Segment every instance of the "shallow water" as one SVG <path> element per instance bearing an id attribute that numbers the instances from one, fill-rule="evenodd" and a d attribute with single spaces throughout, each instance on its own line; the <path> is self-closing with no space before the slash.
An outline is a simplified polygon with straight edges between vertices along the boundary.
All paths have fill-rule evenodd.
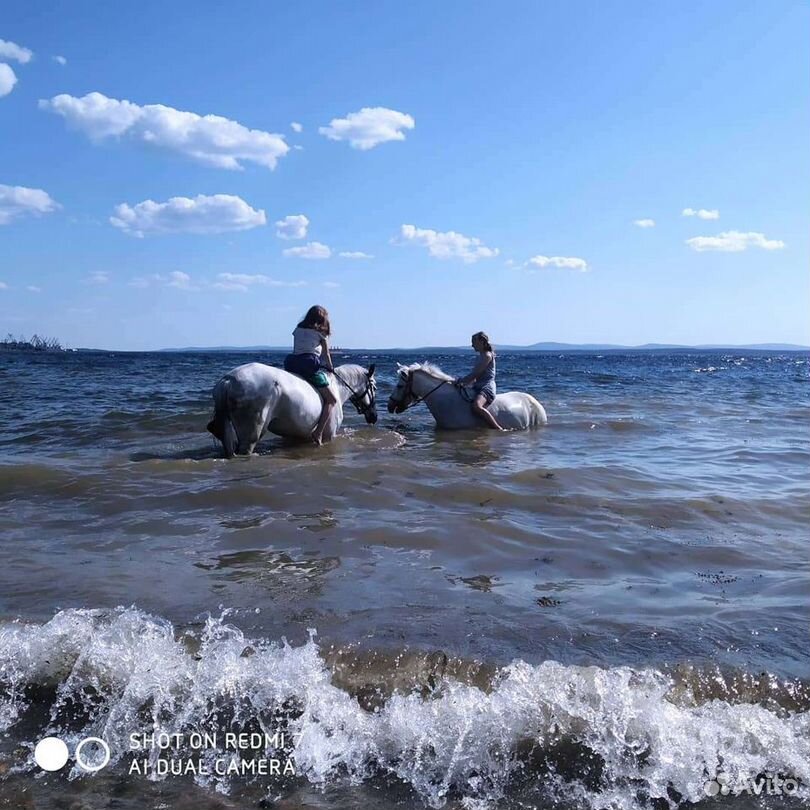
<path id="1" fill-rule="evenodd" d="M 225 461 L 203 427 L 210 416 L 210 387 L 223 372 L 250 359 L 278 364 L 280 355 L 164 354 L 0 356 L 0 616 L 0 725 L 8 731 L 0 747 L 0 801 L 48 807 L 57 794 L 103 808 L 113 793 L 122 807 L 242 807 L 271 797 L 280 806 L 476 806 L 642 807 L 704 799 L 704 784 L 721 770 L 743 781 L 771 772 L 810 781 L 807 635 L 810 372 L 805 354 L 653 353 L 591 355 L 500 355 L 499 388 L 528 390 L 545 404 L 550 425 L 527 434 L 439 433 L 423 405 L 400 416 L 382 415 L 397 362 L 425 358 L 354 354 L 342 360 L 378 364 L 381 419 L 375 428 L 352 414 L 342 437 L 322 449 L 265 441 L 254 458 Z M 170 778 L 155 782 L 127 775 L 126 735 L 135 727 L 224 729 L 235 716 L 246 729 L 269 717 L 289 729 L 297 779 Z M 113 749 L 114 768 L 67 782 L 68 772 L 34 778 L 31 746 L 46 730 L 74 740 L 100 731 Z M 471 356 L 431 357 L 454 374 L 469 368 Z M 744 796 L 725 801 L 743 808 L 752 800 Z"/>

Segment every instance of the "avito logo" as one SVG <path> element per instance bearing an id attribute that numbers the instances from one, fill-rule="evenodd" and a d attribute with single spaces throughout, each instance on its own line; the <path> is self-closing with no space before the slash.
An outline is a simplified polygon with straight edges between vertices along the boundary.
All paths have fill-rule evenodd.
<path id="1" fill-rule="evenodd" d="M 713 779 L 704 782 L 704 791 L 707 796 L 737 796 L 745 794 L 758 796 L 763 795 L 781 795 L 792 796 L 797 794 L 800 786 L 800 781 L 793 777 L 783 777 L 776 774 L 761 774 L 755 777 L 742 778 L 735 782 L 728 774 L 720 773 Z"/>

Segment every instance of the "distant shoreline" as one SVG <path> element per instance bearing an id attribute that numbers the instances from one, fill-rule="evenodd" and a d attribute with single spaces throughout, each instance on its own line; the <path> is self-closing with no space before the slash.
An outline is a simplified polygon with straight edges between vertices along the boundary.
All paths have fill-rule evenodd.
<path id="1" fill-rule="evenodd" d="M 495 345 L 498 351 L 505 353 L 611 353 L 668 352 L 672 353 L 720 351 L 773 352 L 810 352 L 810 347 L 793 344 L 765 344 L 731 345 L 714 344 L 690 346 L 686 345 L 648 344 L 637 346 L 625 346 L 610 344 L 583 344 L 540 343 L 527 346 Z M 290 351 L 288 346 L 216 346 L 212 347 L 190 347 L 143 350 L 129 350 L 78 348 L 79 352 L 152 353 L 235 353 L 258 352 L 282 353 Z M 440 354 L 466 353 L 470 351 L 469 346 L 419 346 L 421 347 L 370 348 L 364 347 L 335 349 L 336 354 L 347 353 L 403 354 L 429 353 Z"/>

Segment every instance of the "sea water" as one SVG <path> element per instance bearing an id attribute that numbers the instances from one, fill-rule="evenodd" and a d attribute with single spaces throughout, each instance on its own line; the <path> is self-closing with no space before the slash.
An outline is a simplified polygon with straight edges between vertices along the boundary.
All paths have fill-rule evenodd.
<path id="1" fill-rule="evenodd" d="M 805 806 L 810 775 L 810 676 L 807 636 L 810 371 L 806 354 L 765 352 L 519 353 L 498 355 L 498 390 L 528 390 L 546 406 L 549 426 L 527 433 L 437 432 L 424 405 L 394 417 L 384 411 L 398 363 L 430 359 L 455 375 L 470 370 L 474 356 L 350 353 L 336 361 L 378 364 L 380 422 L 373 428 L 349 412 L 341 437 L 323 448 L 287 444 L 271 436 L 253 457 L 226 461 L 205 428 L 211 411 L 210 389 L 223 372 L 251 360 L 280 364 L 274 354 L 79 353 L 0 356 L 0 807 L 47 807 L 73 798 L 89 808 L 120 807 L 366 807 L 664 807 L 696 802 L 737 808 Z M 102 738 L 110 748 L 110 764 L 92 774 L 71 760 L 61 773 L 42 773 L 33 759 L 35 741 L 50 735 L 75 745 L 90 735 Z M 170 746 L 132 746 L 132 735 L 166 735 Z"/>

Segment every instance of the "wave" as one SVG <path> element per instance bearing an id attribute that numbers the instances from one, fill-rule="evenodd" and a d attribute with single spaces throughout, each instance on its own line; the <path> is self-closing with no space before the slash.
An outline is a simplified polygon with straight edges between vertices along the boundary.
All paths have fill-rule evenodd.
<path id="1" fill-rule="evenodd" d="M 308 643 L 294 648 L 284 641 L 250 640 L 223 615 L 206 619 L 203 627 L 178 633 L 170 622 L 129 607 L 110 611 L 83 609 L 64 610 L 44 624 L 0 623 L 0 729 L 21 742 L 54 733 L 74 745 L 82 736 L 101 736 L 110 746 L 114 765 L 126 767 L 131 732 L 187 734 L 241 730 L 285 733 L 285 754 L 293 757 L 298 775 L 314 785 L 357 784 L 382 777 L 406 783 L 428 807 L 440 807 L 453 798 L 467 807 L 485 806 L 530 789 L 535 800 L 567 797 L 563 805 L 627 810 L 649 806 L 652 801 L 696 802 L 706 797 L 706 783 L 721 772 L 740 780 L 766 772 L 800 779 L 803 798 L 810 778 L 810 686 L 766 676 L 677 667 L 670 670 L 568 666 L 550 660 L 535 665 L 519 660 L 500 668 L 449 659 L 442 653 L 321 651 L 314 630 Z M 203 784 L 228 791 L 228 777 L 197 777 Z M 30 755 L 22 770 L 35 768 Z"/>

